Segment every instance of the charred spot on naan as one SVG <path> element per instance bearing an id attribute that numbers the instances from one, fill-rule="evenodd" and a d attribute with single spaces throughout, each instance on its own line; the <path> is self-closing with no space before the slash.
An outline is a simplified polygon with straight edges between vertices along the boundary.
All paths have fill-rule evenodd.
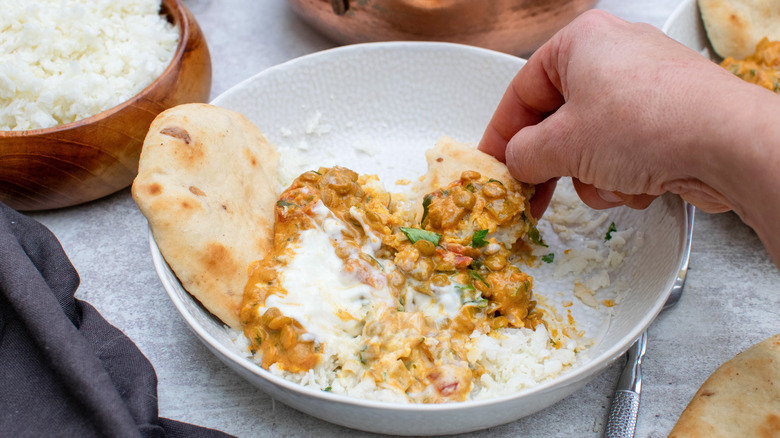
<path id="1" fill-rule="evenodd" d="M 191 140 L 188 132 L 182 128 L 174 126 L 168 126 L 170 127 L 163 128 L 160 132 L 161 134 L 170 136 L 182 140 L 185 144 L 189 144 Z"/>

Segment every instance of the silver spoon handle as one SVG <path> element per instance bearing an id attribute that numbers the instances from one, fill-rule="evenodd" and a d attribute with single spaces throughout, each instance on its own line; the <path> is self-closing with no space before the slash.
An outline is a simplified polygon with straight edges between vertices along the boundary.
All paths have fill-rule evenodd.
<path id="1" fill-rule="evenodd" d="M 639 407 L 642 379 L 641 367 L 642 359 L 646 350 L 647 334 L 644 332 L 629 350 L 627 356 L 627 362 L 620 377 L 611 405 L 604 436 L 606 438 L 634 438 Z"/>
<path id="2" fill-rule="evenodd" d="M 614 395 L 611 406 L 604 438 L 632 438 L 634 436 L 639 408 L 640 394 L 632 391 L 618 390 Z"/>

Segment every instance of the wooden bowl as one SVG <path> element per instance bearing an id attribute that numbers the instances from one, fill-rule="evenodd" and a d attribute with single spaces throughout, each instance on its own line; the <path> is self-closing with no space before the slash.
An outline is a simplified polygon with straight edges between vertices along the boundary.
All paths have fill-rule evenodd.
<path id="1" fill-rule="evenodd" d="M 468 44 L 516 55 L 528 55 L 578 15 L 594 6 L 598 0 L 328 0 L 288 0 L 292 9 L 306 21 L 333 40 L 343 44 L 366 42 L 404 40 L 429 41 L 441 41 Z"/>
<path id="2" fill-rule="evenodd" d="M 90 117 L 70 123 L 44 129 L 21 131 L 0 131 L 0 200 L 16 210 L 42 210 L 76 205 L 108 195 L 129 186 L 137 173 L 139 155 L 149 126 L 157 114 L 170 107 L 185 103 L 208 101 L 211 87 L 211 63 L 209 51 L 203 34 L 194 17 L 180 0 L 162 0 L 161 13 L 179 29 L 179 44 L 170 64 L 159 77 L 136 96 L 121 104 Z"/>

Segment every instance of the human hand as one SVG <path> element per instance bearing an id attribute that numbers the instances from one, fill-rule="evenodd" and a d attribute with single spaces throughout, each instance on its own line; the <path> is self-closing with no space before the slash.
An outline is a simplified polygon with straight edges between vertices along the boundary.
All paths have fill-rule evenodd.
<path id="1" fill-rule="evenodd" d="M 537 194 L 532 201 L 532 214 L 539 218 L 548 204 L 557 177 L 571 176 L 578 194 L 587 205 L 599 209 L 623 205 L 644 209 L 658 196 L 668 191 L 679 194 L 687 201 L 708 212 L 719 212 L 734 208 L 733 200 L 726 197 L 719 186 L 731 155 L 723 132 L 728 124 L 724 122 L 734 110 L 735 95 L 744 93 L 742 81 L 697 53 L 674 41 L 650 25 L 629 23 L 602 11 L 594 10 L 583 14 L 532 55 L 510 84 L 481 140 L 479 148 L 505 162 L 513 176 L 521 181 L 537 184 Z"/>

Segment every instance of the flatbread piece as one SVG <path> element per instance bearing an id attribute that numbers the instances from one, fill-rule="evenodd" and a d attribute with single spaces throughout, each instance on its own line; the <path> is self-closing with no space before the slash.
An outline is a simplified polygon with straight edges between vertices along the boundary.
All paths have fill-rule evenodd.
<path id="1" fill-rule="evenodd" d="M 780 437 L 780 334 L 777 334 L 747 349 L 722 365 L 705 381 L 681 415 L 677 423 L 671 432 L 669 438 L 721 438 Z"/>
<path id="2" fill-rule="evenodd" d="M 277 174 L 279 154 L 256 126 L 239 113 L 207 104 L 187 104 L 172 108 L 160 114 L 151 125 L 140 157 L 139 172 L 133 184 L 132 193 L 139 208 L 146 217 L 160 251 L 187 291 L 200 301 L 208 310 L 232 328 L 241 329 L 238 314 L 248 276 L 248 265 L 261 257 L 273 244 L 274 207 L 279 193 Z"/>
<path id="3" fill-rule="evenodd" d="M 774 41 L 780 40 L 780 0 L 698 0 L 698 4 L 708 37 L 714 49 L 721 57 L 725 58 L 730 56 L 736 59 L 743 59 L 755 52 L 757 43 L 764 37 Z"/>
<path id="4" fill-rule="evenodd" d="M 443 136 L 434 147 L 426 151 L 426 158 L 429 170 L 413 188 L 419 198 L 427 194 L 446 187 L 453 181 L 458 180 L 463 172 L 468 170 L 477 171 L 482 175 L 499 181 L 505 185 L 514 184 L 519 184 L 509 172 L 505 164 L 499 161 L 494 157 L 479 150 L 472 144 L 458 142 L 447 136 Z M 526 199 L 530 199 L 534 191 L 534 186 L 522 184 L 523 192 Z M 422 215 L 422 207 L 419 208 L 418 216 Z"/>

